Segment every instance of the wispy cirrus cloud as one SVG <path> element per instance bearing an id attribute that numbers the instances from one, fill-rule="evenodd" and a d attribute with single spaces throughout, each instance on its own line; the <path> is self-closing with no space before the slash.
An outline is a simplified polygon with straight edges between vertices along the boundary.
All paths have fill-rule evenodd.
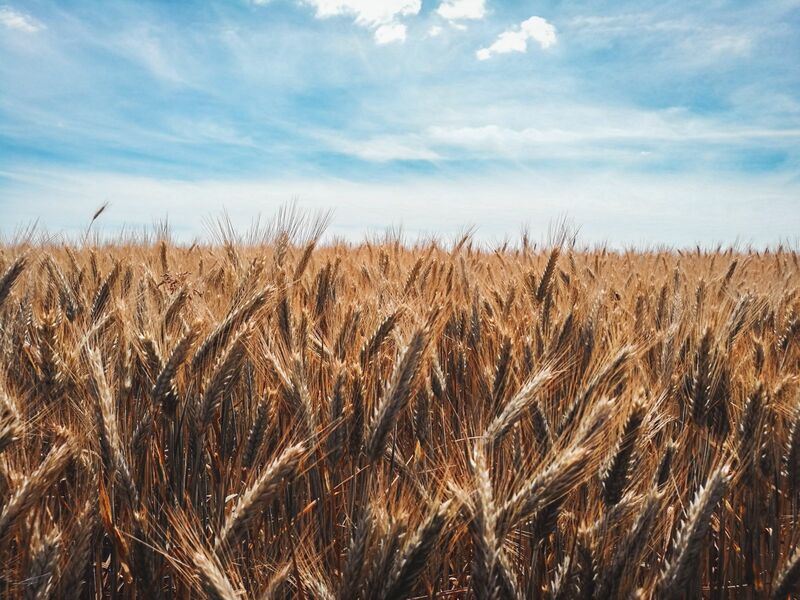
<path id="1" fill-rule="evenodd" d="M 493 44 L 478 50 L 476 55 L 479 60 L 486 60 L 495 55 L 515 52 L 524 53 L 528 50 L 528 41 L 534 41 L 544 50 L 556 44 L 557 40 L 557 35 L 555 26 L 542 17 L 533 16 L 519 24 L 519 26 L 501 33 Z"/>
<path id="2" fill-rule="evenodd" d="M 645 34 L 649 35 L 652 42 L 662 44 L 668 39 L 671 43 L 664 44 L 665 49 L 673 48 L 679 51 L 685 65 L 696 66 L 708 64 L 721 58 L 742 58 L 750 55 L 759 38 L 764 33 L 760 27 L 751 25 L 744 27 L 739 24 L 728 24 L 722 21 L 711 23 L 686 17 L 667 16 L 643 12 L 612 15 L 581 15 L 572 18 L 565 23 L 565 27 L 579 35 L 590 38 L 596 44 L 603 44 L 616 39 L 636 39 Z"/>
<path id="3" fill-rule="evenodd" d="M 7 5 L 0 6 L 0 24 L 8 29 L 19 31 L 25 33 L 35 33 L 45 29 L 45 25 L 30 15 Z"/>
<path id="4" fill-rule="evenodd" d="M 450 122 L 438 122 L 435 116 L 416 132 L 344 139 L 329 133 L 317 137 L 333 150 L 371 162 L 383 163 L 391 161 L 428 160 L 440 163 L 464 160 L 509 160 L 527 163 L 556 160 L 577 165 L 588 161 L 609 167 L 623 163 L 643 168 L 682 161 L 688 149 L 696 156 L 703 156 L 707 164 L 722 163 L 748 153 L 752 147 L 764 146 L 787 153 L 800 141 L 800 126 L 787 128 L 740 125 L 714 118 L 696 116 L 685 110 L 652 110 L 619 109 L 574 103 L 566 105 L 539 105 L 538 114 L 524 118 L 531 125 L 519 126 L 511 122 L 502 123 L 480 122 L 493 114 L 468 113 Z"/>
<path id="5" fill-rule="evenodd" d="M 333 152 L 355 157 L 364 161 L 376 163 L 388 163 L 396 161 L 434 161 L 445 158 L 432 148 L 431 139 L 427 134 L 409 134 L 387 135 L 358 139 L 346 139 L 341 136 L 331 132 L 316 132 L 315 138 Z"/>

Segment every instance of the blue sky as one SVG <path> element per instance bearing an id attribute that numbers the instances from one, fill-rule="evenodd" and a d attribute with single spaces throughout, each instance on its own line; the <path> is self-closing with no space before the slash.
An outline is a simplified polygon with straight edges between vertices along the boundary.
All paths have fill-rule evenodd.
<path id="1" fill-rule="evenodd" d="M 106 227 L 138 226 L 168 215 L 179 236 L 201 234 L 203 218 L 225 209 L 241 224 L 295 197 L 302 208 L 335 208 L 332 232 L 354 238 L 389 225 L 401 225 L 410 234 L 451 233 L 471 224 L 488 240 L 516 234 L 525 222 L 535 231 L 565 212 L 580 226 L 585 240 L 618 244 L 739 242 L 764 244 L 796 239 L 800 222 L 800 0 L 679 2 L 611 1 L 399 0 L 291 0 L 52 2 L 32 0 L 0 5 L 0 231 L 34 219 L 53 231 L 76 231 L 100 202 L 111 201 Z"/>

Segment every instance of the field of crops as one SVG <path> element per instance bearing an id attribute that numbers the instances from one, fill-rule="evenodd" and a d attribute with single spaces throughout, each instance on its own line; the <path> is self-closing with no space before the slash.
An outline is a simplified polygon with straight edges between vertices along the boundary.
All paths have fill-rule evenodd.
<path id="1" fill-rule="evenodd" d="M 283 230 L 262 243 L 180 246 L 164 242 L 71 245 L 7 244 L 0 255 L 0 598 L 313 598 L 322 600 L 428 598 L 790 598 L 800 582 L 798 503 L 800 499 L 800 264 L 794 252 L 576 250 L 566 243 L 482 249 L 467 236 L 453 243 L 402 244 L 392 238 L 355 245 L 298 238 Z"/>

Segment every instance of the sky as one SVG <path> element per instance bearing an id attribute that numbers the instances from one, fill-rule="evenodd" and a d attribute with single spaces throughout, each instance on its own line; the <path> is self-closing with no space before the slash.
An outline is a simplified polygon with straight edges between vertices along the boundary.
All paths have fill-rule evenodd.
<path id="1" fill-rule="evenodd" d="M 51 232 L 80 232 L 101 202 L 111 203 L 99 224 L 111 231 L 147 227 L 166 217 L 179 239 L 203 235 L 205 221 L 225 210 L 240 227 L 292 201 L 307 211 L 333 209 L 330 234 L 356 240 L 371 232 L 400 227 L 408 236 L 452 235 L 471 225 L 482 240 L 518 237 L 521 227 L 544 232 L 550 222 L 566 215 L 579 227 L 583 241 L 616 245 L 796 244 L 800 233 L 800 0 L 733 1 L 555 0 L 281 0 L 176 1 L 0 0 L 0 234 L 35 221 Z"/>

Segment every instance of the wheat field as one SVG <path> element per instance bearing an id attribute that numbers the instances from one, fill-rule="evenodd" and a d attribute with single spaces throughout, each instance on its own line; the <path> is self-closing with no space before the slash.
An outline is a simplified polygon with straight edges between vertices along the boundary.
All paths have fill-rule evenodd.
<path id="1" fill-rule="evenodd" d="M 790 598 L 800 583 L 797 512 L 800 495 L 800 297 L 800 264 L 795 251 L 580 250 L 563 238 L 551 244 L 481 247 L 467 235 L 453 243 L 404 244 L 390 237 L 358 244 L 318 243 L 319 232 L 301 237 L 288 226 L 259 241 L 183 246 L 165 242 L 7 243 L 0 251 L 0 598 L 418 599 L 615 598 Z"/>

